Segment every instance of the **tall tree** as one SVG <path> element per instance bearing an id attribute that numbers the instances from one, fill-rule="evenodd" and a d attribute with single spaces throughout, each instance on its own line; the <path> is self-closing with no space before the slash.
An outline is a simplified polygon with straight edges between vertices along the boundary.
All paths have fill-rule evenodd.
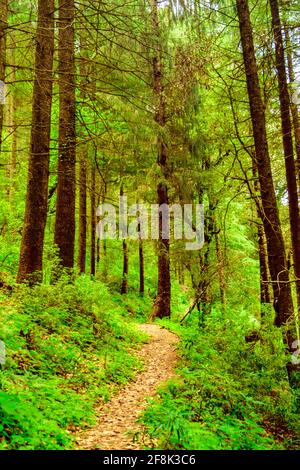
<path id="1" fill-rule="evenodd" d="M 79 181 L 79 223 L 78 246 L 78 266 L 80 273 L 85 273 L 86 266 L 86 243 L 87 221 L 87 199 L 86 195 L 87 175 L 87 170 L 86 172 L 87 165 L 86 158 L 86 154 L 81 151 L 80 156 Z"/>
<path id="2" fill-rule="evenodd" d="M 9 132 L 11 136 L 12 143 L 11 147 L 11 151 L 9 163 L 9 190 L 8 188 L 9 198 L 10 202 L 12 202 L 15 191 L 15 180 L 17 161 L 17 125 L 16 118 L 17 104 L 15 95 L 12 90 L 9 96 Z M 14 49 L 15 45 L 10 43 L 12 67 L 11 74 L 12 81 L 15 82 L 16 80 L 15 65 L 15 53 Z"/>
<path id="3" fill-rule="evenodd" d="M 297 105 L 292 99 L 290 103 L 292 116 L 294 132 L 295 143 L 297 160 L 296 159 L 297 164 L 298 182 L 300 189 L 300 123 L 298 109 Z M 288 73 L 290 84 L 294 84 L 295 80 L 295 74 L 293 62 L 293 54 L 292 45 L 290 39 L 289 28 L 286 24 L 284 27 L 285 34 L 285 38 L 287 57 Z"/>
<path id="4" fill-rule="evenodd" d="M 121 288 L 120 290 L 121 294 L 127 294 L 128 286 L 128 270 L 129 266 L 128 253 L 128 246 L 127 242 L 125 238 L 124 237 L 122 243 L 123 263 L 123 268 L 122 279 Z M 120 192 L 120 201 L 124 194 L 123 183 L 121 181 Z M 125 233 L 127 229 L 126 228 L 122 226 L 122 231 L 125 235 Z M 121 180 L 123 175 L 123 171 L 121 171 Z"/>
<path id="5" fill-rule="evenodd" d="M 30 278 L 29 282 L 37 282 L 42 280 L 42 264 L 44 233 L 47 215 L 48 193 L 49 161 L 52 93 L 53 78 L 52 76 L 54 45 L 54 0 L 39 0 L 38 9 L 38 20 L 36 38 L 35 74 L 33 96 L 30 158 L 29 163 L 25 216 L 17 281 L 21 282 Z"/>
<path id="6" fill-rule="evenodd" d="M 144 276 L 144 254 L 143 241 L 141 237 L 139 237 L 139 292 L 142 297 L 144 294 L 145 287 Z M 139 231 L 140 233 L 140 224 L 138 229 Z"/>
<path id="7" fill-rule="evenodd" d="M 258 223 L 257 227 L 258 245 L 259 264 L 260 270 L 260 301 L 261 305 L 268 303 L 268 305 L 271 301 L 269 286 L 269 274 L 267 252 L 265 240 L 265 236 L 264 227 L 262 222 L 263 212 L 260 200 L 257 196 L 253 196 L 255 201 Z M 260 195 L 260 190 L 259 181 L 257 175 L 257 170 L 256 163 L 255 154 L 252 153 L 252 171 L 254 182 L 254 189 L 255 195 Z M 263 308 L 261 311 L 263 315 Z"/>
<path id="8" fill-rule="evenodd" d="M 166 103 L 164 91 L 162 53 L 160 28 L 158 12 L 158 4 L 157 0 L 150 0 L 153 35 L 156 39 L 153 48 L 153 57 L 152 61 L 153 73 L 153 89 L 156 102 L 156 109 L 154 118 L 158 134 L 157 139 L 157 162 L 161 171 L 161 180 L 158 184 L 157 189 L 157 201 L 159 205 L 168 204 L 168 195 L 167 180 L 169 172 L 168 157 L 168 149 L 164 135 L 167 118 L 166 111 Z M 162 215 L 160 212 L 159 217 L 158 263 L 158 290 L 153 312 L 153 317 L 170 317 L 170 312 L 171 289 L 170 276 L 170 254 L 169 239 L 163 238 Z"/>
<path id="9" fill-rule="evenodd" d="M 262 100 L 257 66 L 255 54 L 253 36 L 248 3 L 248 0 L 236 0 L 244 62 L 249 100 L 255 148 L 255 161 L 258 173 L 261 192 L 261 199 L 263 212 L 262 216 L 264 228 L 267 240 L 268 258 L 270 273 L 274 295 L 275 325 L 280 326 L 287 325 L 287 323 L 293 321 L 293 306 L 285 250 L 274 187 L 268 147 L 264 106 Z M 285 338 L 287 344 L 290 351 L 293 352 L 293 336 L 289 330 Z"/>
<path id="10" fill-rule="evenodd" d="M 85 141 L 81 146 L 79 158 L 79 216 L 78 239 L 78 267 L 80 273 L 85 273 L 86 265 L 86 245 L 87 223 L 87 144 Z M 80 64 L 80 69 L 81 81 L 80 94 L 82 101 L 86 100 L 87 92 L 85 83 L 87 79 L 87 61 L 84 55 L 86 46 L 85 38 L 81 40 L 82 54 Z M 84 138 L 84 123 L 83 121 L 81 128 L 82 137 Z"/>
<path id="11" fill-rule="evenodd" d="M 96 250 L 96 173 L 95 162 L 92 162 L 91 167 L 91 178 L 90 201 L 90 212 L 91 216 L 90 225 L 91 232 L 90 233 L 90 240 L 91 244 L 90 249 L 90 272 L 91 276 L 95 276 L 95 272 Z M 97 157 L 96 151 L 95 153 L 95 160 Z"/>
<path id="12" fill-rule="evenodd" d="M 58 47 L 59 63 L 59 133 L 58 178 L 56 211 L 55 232 L 54 240 L 58 248 L 62 266 L 68 268 L 72 268 L 74 261 L 75 217 L 75 170 L 76 148 L 75 117 L 75 74 L 74 51 L 74 31 L 75 9 L 74 0 L 59 0 L 59 43 Z"/>
<path id="13" fill-rule="evenodd" d="M 279 91 L 279 95 L 281 116 L 282 136 L 287 185 L 289 204 L 290 228 L 291 233 L 294 269 L 296 280 L 296 287 L 299 312 L 300 310 L 300 218 L 298 200 L 298 193 L 296 171 L 294 157 L 292 127 L 290 116 L 290 100 L 287 80 L 283 41 L 281 23 L 279 9 L 277 0 L 270 0 L 270 4 L 272 17 L 272 25 L 275 43 L 276 63 Z"/>
<path id="14" fill-rule="evenodd" d="M 5 83 L 6 67 L 6 49 L 7 27 L 7 23 L 8 7 L 7 0 L 1 0 L 0 3 L 0 81 Z M 4 112 L 4 104 L 1 99 L 0 106 L 0 149 L 1 151 L 2 137 L 3 128 Z M 3 93 L 6 91 L 2 89 Z"/>

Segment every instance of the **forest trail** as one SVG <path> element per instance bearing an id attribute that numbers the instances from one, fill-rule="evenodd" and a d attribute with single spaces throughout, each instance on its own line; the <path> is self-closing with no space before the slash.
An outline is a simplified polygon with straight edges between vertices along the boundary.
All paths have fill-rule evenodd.
<path id="1" fill-rule="evenodd" d="M 134 442 L 134 436 L 141 430 L 141 426 L 135 422 L 147 405 L 147 398 L 154 396 L 159 385 L 171 378 L 175 376 L 174 370 L 177 359 L 176 350 L 175 346 L 178 341 L 178 337 L 169 331 L 154 324 L 143 324 L 138 327 L 149 335 L 149 340 L 136 355 L 144 361 L 144 370 L 136 376 L 135 381 L 129 383 L 115 396 L 106 404 L 102 406 L 98 411 L 97 425 L 93 429 L 83 433 L 77 437 L 78 449 L 124 450 L 138 450 L 142 447 L 136 442 Z"/>

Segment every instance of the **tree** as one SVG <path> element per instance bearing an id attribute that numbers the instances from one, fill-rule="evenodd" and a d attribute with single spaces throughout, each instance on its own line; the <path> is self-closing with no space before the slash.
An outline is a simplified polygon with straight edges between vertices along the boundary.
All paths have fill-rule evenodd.
<path id="1" fill-rule="evenodd" d="M 292 243 L 292 247 L 294 266 L 294 270 L 296 278 L 296 287 L 299 313 L 300 311 L 300 218 L 298 200 L 298 193 L 295 162 L 293 146 L 292 127 L 290 116 L 290 103 L 286 71 L 284 50 L 279 9 L 277 0 L 270 0 L 270 4 L 272 17 L 272 25 L 275 43 L 276 65 L 278 82 L 281 117 L 282 135 L 283 146 L 289 204 L 290 227 Z"/>
<path id="2" fill-rule="evenodd" d="M 79 213 L 78 236 L 78 267 L 80 273 L 85 273 L 86 267 L 86 247 L 87 225 L 87 148 L 87 143 L 83 142 L 81 145 L 79 157 Z M 84 55 L 86 46 L 84 37 L 81 41 L 82 54 L 80 64 L 81 85 L 80 90 L 80 96 L 83 102 L 86 100 L 87 94 L 85 83 L 87 79 L 87 61 Z M 84 130 L 85 128 L 84 123 L 81 123 L 81 134 L 84 139 Z"/>
<path id="3" fill-rule="evenodd" d="M 95 272 L 96 250 L 96 174 L 95 161 L 91 162 L 91 178 L 90 201 L 90 218 L 91 216 L 90 225 L 90 240 L 91 244 L 90 249 L 90 272 L 91 276 L 95 276 Z M 95 159 L 97 158 L 97 153 L 95 150 Z"/>
<path id="4" fill-rule="evenodd" d="M 42 279 L 42 268 L 44 233 L 47 215 L 48 197 L 49 158 L 51 114 L 52 94 L 52 75 L 54 44 L 54 0 L 40 0 L 38 7 L 38 20 L 36 40 L 35 75 L 33 97 L 30 158 L 28 169 L 28 178 L 26 204 L 24 223 L 17 281 L 22 282 L 26 280 L 39 283 Z"/>
<path id="5" fill-rule="evenodd" d="M 166 105 L 164 93 L 163 76 L 162 51 L 160 41 L 160 30 L 157 0 L 150 0 L 153 35 L 157 39 L 152 50 L 154 55 L 152 60 L 153 74 L 153 89 L 156 102 L 156 109 L 154 119 L 157 127 L 157 162 L 161 172 L 161 180 L 158 184 L 157 189 L 157 199 L 158 205 L 168 204 L 168 190 L 166 181 L 169 173 L 168 156 L 168 149 L 166 144 L 164 135 L 166 123 Z M 169 239 L 163 238 L 162 223 L 162 215 L 160 212 L 159 217 L 158 263 L 158 290 L 153 312 L 153 317 L 170 317 L 170 312 L 171 287 L 170 280 L 170 258 Z"/>
<path id="6" fill-rule="evenodd" d="M 259 179 L 261 194 L 261 199 L 263 212 L 262 217 L 265 232 L 267 240 L 268 260 L 274 296 L 275 322 L 277 326 L 286 326 L 288 322 L 293 321 L 293 306 L 284 244 L 275 193 L 269 154 L 266 127 L 264 106 L 262 101 L 253 38 L 252 28 L 248 4 L 248 0 L 236 0 L 244 62 L 253 132 L 255 148 L 255 161 Z M 290 328 L 284 338 L 291 353 L 293 350 L 293 336 Z"/>
<path id="7" fill-rule="evenodd" d="M 138 242 L 139 248 L 139 292 L 142 297 L 144 294 L 145 289 L 144 268 L 144 252 L 143 241 L 140 234 Z M 141 228 L 140 224 L 138 224 L 138 228 L 139 234 Z"/>
<path id="8" fill-rule="evenodd" d="M 87 199 L 86 195 L 87 175 L 86 167 L 87 167 L 86 157 L 85 153 L 81 152 L 80 155 L 79 183 L 80 190 L 79 195 L 79 224 L 78 247 L 78 266 L 80 273 L 85 273 L 86 255 L 86 242 L 87 220 Z"/>
<path id="9" fill-rule="evenodd" d="M 73 268 L 74 258 L 75 222 L 75 171 L 76 149 L 75 112 L 75 74 L 74 51 L 74 31 L 75 9 L 74 0 L 59 0 L 59 43 L 58 47 L 59 63 L 59 127 L 58 172 L 57 198 L 56 209 L 55 232 L 54 240 L 59 250 L 59 255 L 62 267 L 69 268 Z"/>
<path id="10" fill-rule="evenodd" d="M 0 81 L 5 84 L 6 68 L 6 46 L 7 30 L 7 15 L 8 11 L 7 0 L 1 0 L 0 3 Z M 1 99 L 0 106 L 0 151 L 1 149 L 4 114 L 4 104 Z M 5 93 L 5 90 L 0 89 L 0 92 Z M 4 99 L 4 95 L 0 97 Z"/>
<path id="11" fill-rule="evenodd" d="M 127 294 L 128 286 L 128 270 L 129 266 L 128 253 L 128 246 L 127 242 L 125 238 L 123 238 L 122 244 L 123 264 L 123 268 L 122 279 L 121 288 L 120 290 L 121 294 Z M 121 181 L 120 192 L 120 201 L 124 194 L 123 183 Z M 124 233 L 126 231 L 125 227 L 122 227 L 122 233 L 124 229 Z M 121 173 L 121 180 L 123 175 L 123 174 L 123 170 Z"/>
<path id="12" fill-rule="evenodd" d="M 290 104 L 293 123 L 295 144 L 296 150 L 297 162 L 298 184 L 300 189 L 300 126 L 299 115 L 298 111 L 297 104 L 292 101 L 291 99 Z M 295 81 L 295 75 L 293 61 L 293 52 L 291 43 L 290 39 L 289 28 L 286 24 L 284 27 L 287 58 L 287 62 L 289 79 L 291 85 L 293 85 Z"/>

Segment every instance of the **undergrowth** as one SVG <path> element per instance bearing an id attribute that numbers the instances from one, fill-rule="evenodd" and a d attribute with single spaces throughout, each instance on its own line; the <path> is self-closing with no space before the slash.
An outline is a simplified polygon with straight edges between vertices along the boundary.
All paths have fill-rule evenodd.
<path id="1" fill-rule="evenodd" d="M 22 286 L 17 288 L 15 293 L 8 295 L 1 295 L 1 315 L 0 338 L 6 345 L 6 362 L 0 370 L 0 449 L 61 449 L 74 447 L 74 430 L 93 424 L 95 417 L 93 405 L 99 402 L 107 401 L 114 391 L 133 377 L 142 366 L 134 354 L 134 350 L 146 337 L 137 331 L 131 320 L 133 316 L 139 316 L 143 308 L 144 299 L 138 299 L 134 302 L 129 301 L 132 308 L 128 311 L 126 302 L 119 294 L 112 295 L 102 282 L 92 282 L 84 275 L 73 284 L 63 281 L 54 286 L 38 286 L 31 289 Z"/>
<path id="2" fill-rule="evenodd" d="M 286 357 L 283 350 L 280 331 L 268 323 L 260 330 L 260 341 L 246 343 L 245 338 L 249 324 L 241 311 L 231 312 L 221 315 L 216 307 L 200 327 L 196 312 L 190 316 L 183 327 L 177 322 L 165 320 L 159 323 L 172 330 L 180 336 L 178 378 L 161 388 L 157 398 L 152 400 L 140 420 L 146 428 L 147 442 L 149 438 L 153 448 L 164 449 L 210 450 L 251 450 L 294 449 L 299 448 L 300 441 L 297 437 L 299 418 L 296 407 L 296 392 L 291 392 L 287 379 L 286 366 Z"/>

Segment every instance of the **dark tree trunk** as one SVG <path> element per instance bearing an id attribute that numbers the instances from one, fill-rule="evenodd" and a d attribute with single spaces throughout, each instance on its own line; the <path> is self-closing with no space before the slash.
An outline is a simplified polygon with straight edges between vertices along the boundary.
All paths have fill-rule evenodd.
<path id="1" fill-rule="evenodd" d="M 143 297 L 144 293 L 144 255 L 143 242 L 141 238 L 139 240 L 139 292 Z M 138 230 L 140 231 L 140 224 Z"/>
<path id="2" fill-rule="evenodd" d="M 293 145 L 292 128 L 290 116 L 290 102 L 286 71 L 283 42 L 279 10 L 278 4 L 277 0 L 270 0 L 271 11 L 272 15 L 272 24 L 275 42 L 276 60 L 276 64 L 278 81 L 281 116 L 282 134 L 287 185 L 289 201 L 289 207 L 290 225 L 293 253 L 294 271 L 297 279 L 296 286 L 298 305 L 298 310 L 300 313 L 300 218 L 298 202 L 298 196 L 296 172 L 293 150 Z"/>
<path id="3" fill-rule="evenodd" d="M 75 13 L 74 0 L 59 0 L 59 88 L 60 104 L 59 129 L 58 183 L 57 190 L 56 218 L 55 225 L 55 242 L 58 247 L 62 266 L 68 268 L 73 268 L 74 260 L 75 216 L 75 146 L 76 142 L 75 125 L 75 80 L 74 75 L 75 71 L 74 60 L 74 25 Z"/>
<path id="4" fill-rule="evenodd" d="M 6 57 L 6 40 L 7 34 L 6 30 L 7 26 L 7 19 L 8 9 L 7 0 L 0 0 L 0 81 L 5 82 Z M 0 150 L 1 152 L 2 138 L 3 127 L 4 113 L 4 104 L 1 99 L 0 106 Z"/>
<path id="5" fill-rule="evenodd" d="M 226 285 L 224 271 L 224 263 L 223 256 L 220 244 L 219 235 L 219 231 L 217 228 L 216 223 L 214 228 L 215 236 L 216 252 L 217 264 L 218 272 L 219 286 L 221 303 L 223 308 L 224 309 L 226 302 Z"/>
<path id="6" fill-rule="evenodd" d="M 125 239 L 124 238 L 122 243 L 123 261 L 123 270 L 121 288 L 120 290 L 121 294 L 127 294 L 128 286 L 128 247 Z M 120 190 L 120 198 L 122 198 L 124 194 L 123 185 L 122 181 L 121 183 Z M 121 181 L 122 179 L 122 173 L 121 175 Z"/>
<path id="7" fill-rule="evenodd" d="M 260 301 L 261 305 L 268 303 L 271 303 L 271 298 L 269 288 L 269 278 L 268 261 L 266 245 L 265 240 L 265 236 L 264 227 L 262 223 L 263 211 L 259 200 L 257 196 L 256 203 L 257 215 L 259 222 L 257 230 L 258 242 L 258 249 L 260 272 Z M 255 194 L 260 194 L 260 188 L 259 181 L 257 175 L 257 168 L 256 164 L 255 153 L 252 157 L 253 161 L 252 169 L 254 181 L 254 188 Z M 264 313 L 262 308 L 261 313 Z"/>
<path id="8" fill-rule="evenodd" d="M 99 238 L 97 238 L 96 245 L 96 258 L 97 266 L 100 262 L 100 242 Z M 99 270 L 99 267 L 98 268 Z"/>
<path id="9" fill-rule="evenodd" d="M 86 243 L 87 221 L 87 204 L 86 185 L 87 181 L 86 162 L 86 155 L 82 153 L 80 156 L 79 181 L 80 188 L 79 201 L 79 224 L 78 247 L 78 266 L 80 273 L 85 273 L 86 265 Z"/>
<path id="10" fill-rule="evenodd" d="M 170 278 L 170 268 L 169 245 L 169 239 L 162 239 L 162 214 L 159 214 L 159 229 L 158 252 L 158 292 L 153 309 L 152 318 L 158 317 L 161 318 L 170 316 L 171 285 Z M 159 184 L 157 192 L 158 196 L 158 205 L 168 204 L 167 188 L 166 184 Z"/>
<path id="11" fill-rule="evenodd" d="M 16 174 L 17 158 L 17 134 L 16 111 L 17 107 L 16 102 L 16 98 L 13 92 L 11 92 L 9 102 L 9 133 L 11 134 L 12 138 L 11 152 L 9 166 L 9 192 L 8 190 L 9 197 L 9 201 L 12 202 L 14 196 L 16 179 L 15 178 Z M 14 82 L 16 78 L 15 74 L 15 70 L 13 66 L 11 73 L 11 77 L 13 82 Z M 14 49 L 12 49 L 11 58 L 14 64 Z"/>
<path id="12" fill-rule="evenodd" d="M 267 241 L 269 269 L 273 287 L 275 316 L 275 325 L 280 326 L 293 322 L 293 306 L 286 259 L 284 242 L 282 234 L 273 181 L 268 147 L 266 130 L 265 113 L 261 95 L 253 38 L 249 9 L 247 0 L 236 0 L 246 76 L 255 146 L 255 162 L 257 167 L 261 191 L 261 197 L 263 213 L 263 223 Z M 289 331 L 285 337 L 290 352 L 294 351 L 292 346 L 293 340 L 292 335 Z"/>
<path id="13" fill-rule="evenodd" d="M 96 173 L 95 164 L 93 161 L 91 169 L 91 191 L 90 196 L 91 222 L 90 227 L 91 225 L 91 237 L 90 258 L 90 272 L 91 276 L 95 276 L 95 272 L 96 250 Z"/>
<path id="14" fill-rule="evenodd" d="M 79 161 L 79 216 L 78 239 L 78 267 L 80 273 L 85 273 L 86 267 L 86 250 L 87 228 L 87 156 L 88 148 L 87 143 L 84 142 L 81 147 Z M 85 55 L 86 51 L 86 43 L 85 39 L 81 39 L 80 47 L 81 51 L 80 70 L 81 79 L 80 90 L 80 95 L 84 105 L 84 101 L 86 97 L 86 82 L 88 73 L 87 72 L 87 63 Z M 81 128 L 81 136 L 84 140 L 84 123 Z"/>
<path id="15" fill-rule="evenodd" d="M 123 254 L 123 271 L 121 289 L 121 294 L 127 294 L 128 286 L 128 247 L 126 241 L 127 240 L 123 240 L 122 246 Z"/>
<path id="16" fill-rule="evenodd" d="M 300 187 L 300 126 L 298 109 L 297 104 L 290 102 L 292 116 L 294 132 L 296 152 L 297 160 L 296 161 L 299 189 Z M 285 26 L 285 35 L 286 45 L 288 64 L 288 70 L 290 84 L 295 82 L 295 76 L 293 64 L 293 58 L 292 47 L 289 34 L 289 30 L 287 26 Z"/>
<path id="17" fill-rule="evenodd" d="M 155 55 L 153 58 L 153 87 L 154 93 L 157 103 L 155 117 L 155 122 L 162 131 L 158 131 L 157 146 L 157 162 L 161 171 L 162 177 L 164 180 L 159 183 L 157 189 L 157 201 L 159 205 L 168 204 L 168 193 L 166 181 L 168 177 L 168 150 L 163 135 L 163 129 L 166 124 L 166 105 L 164 96 L 163 77 L 163 71 L 161 47 L 160 42 L 160 31 L 157 0 L 150 0 L 152 17 L 153 33 L 157 39 L 155 46 Z M 161 318 L 170 316 L 171 287 L 170 278 L 170 258 L 169 239 L 163 239 L 162 226 L 162 215 L 160 212 L 159 217 L 158 263 L 158 291 L 152 314 L 153 318 L 157 317 Z"/>
<path id="18" fill-rule="evenodd" d="M 35 64 L 35 75 L 33 97 L 31 141 L 31 148 L 28 172 L 28 179 L 25 216 L 17 281 L 21 282 L 28 279 L 31 283 L 42 281 L 42 265 L 44 233 L 47 215 L 48 195 L 49 157 L 51 114 L 52 92 L 52 76 L 54 41 L 54 0 L 40 0 L 38 8 L 38 19 Z"/>

